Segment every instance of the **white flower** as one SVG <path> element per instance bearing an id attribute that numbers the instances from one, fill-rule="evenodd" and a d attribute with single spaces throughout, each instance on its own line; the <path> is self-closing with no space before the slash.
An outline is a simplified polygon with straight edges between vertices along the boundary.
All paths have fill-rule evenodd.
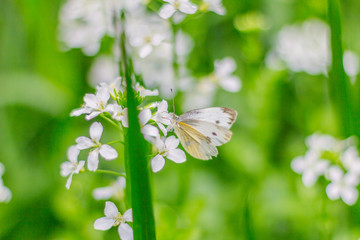
<path id="1" fill-rule="evenodd" d="M 114 227 L 119 226 L 118 231 L 119 235 L 122 240 L 132 240 L 133 238 L 133 232 L 132 228 L 125 222 L 132 222 L 133 220 L 132 213 L 132 209 L 127 210 L 122 216 L 120 212 L 119 212 L 117 208 L 113 202 L 107 201 L 105 205 L 105 209 L 104 211 L 105 217 L 100 218 L 96 220 L 94 224 L 94 228 L 97 230 L 107 230 L 114 226 Z"/>
<path id="2" fill-rule="evenodd" d="M 168 104 L 166 100 L 161 100 L 163 101 L 159 102 L 156 103 L 157 111 L 152 117 L 151 119 L 153 119 L 157 124 L 160 130 L 163 132 L 164 136 L 168 135 L 167 134 L 167 131 L 163 124 L 168 125 L 172 124 L 171 123 L 171 119 L 167 109 L 168 109 Z"/>
<path id="3" fill-rule="evenodd" d="M 138 83 L 136 83 L 135 87 L 135 91 L 138 92 L 140 97 L 153 96 L 157 96 L 159 94 L 157 89 L 153 90 L 150 90 L 146 89 Z"/>
<path id="4" fill-rule="evenodd" d="M 94 118 L 100 114 L 105 111 L 107 103 L 110 97 L 109 89 L 105 87 L 99 87 L 97 90 L 96 95 L 94 94 L 86 94 L 84 97 L 84 102 L 85 102 L 84 106 L 78 109 L 73 110 L 70 115 L 71 116 L 78 116 L 82 114 L 87 114 L 85 118 L 86 120 L 90 120 Z"/>
<path id="5" fill-rule="evenodd" d="M 69 176 L 67 181 L 66 184 L 66 188 L 69 189 L 72 181 L 72 178 L 73 174 L 78 174 L 85 164 L 85 161 L 82 161 L 78 162 L 78 156 L 80 151 L 76 146 L 72 146 L 68 149 L 67 154 L 69 161 L 65 162 L 61 164 L 61 175 L 64 177 Z"/>
<path id="6" fill-rule="evenodd" d="M 329 161 L 325 160 L 319 158 L 318 154 L 314 151 L 309 151 L 308 150 L 305 156 L 300 156 L 295 158 L 291 163 L 291 167 L 296 173 L 303 174 L 302 176 L 302 180 L 305 186 L 309 187 L 310 186 L 314 185 L 320 175 L 324 174 L 327 169 L 329 165 Z"/>
<path id="7" fill-rule="evenodd" d="M 10 189 L 5 186 L 1 184 L 1 181 L 0 183 L 0 202 L 4 202 L 6 203 L 10 201 L 12 197 L 12 193 L 11 193 Z"/>
<path id="8" fill-rule="evenodd" d="M 160 92 L 163 97 L 171 97 L 172 95 L 170 89 L 174 89 L 175 84 L 174 81 L 174 73 L 172 65 L 172 46 L 169 42 L 164 42 L 159 46 L 152 51 L 152 52 L 147 58 L 143 59 L 139 58 L 138 60 L 134 62 L 134 66 L 137 73 L 143 76 L 144 83 L 146 87 L 153 88 L 159 88 Z M 157 89 L 155 93 L 158 93 Z"/>
<path id="9" fill-rule="evenodd" d="M 123 197 L 123 191 L 125 187 L 125 183 L 126 181 L 124 177 L 118 177 L 117 179 L 111 186 L 99 188 L 94 189 L 92 194 L 95 199 L 98 200 L 103 200 L 108 199 L 113 196 L 120 198 L 122 195 Z"/>
<path id="10" fill-rule="evenodd" d="M 194 14 L 197 10 L 197 6 L 193 4 L 188 0 L 163 0 L 168 3 L 166 4 L 164 4 L 160 10 L 159 14 L 161 18 L 166 19 L 170 18 L 176 11 L 179 11 L 186 14 Z"/>
<path id="11" fill-rule="evenodd" d="M 145 139 L 151 142 L 154 142 L 155 139 L 160 136 L 158 128 L 157 128 L 154 126 L 146 123 L 151 119 L 151 110 L 146 108 L 141 111 L 138 116 L 141 128 L 141 131 L 144 136 Z"/>
<path id="12" fill-rule="evenodd" d="M 101 56 L 97 56 L 93 61 L 92 64 L 88 73 L 88 81 L 91 86 L 95 87 L 101 83 L 111 83 L 114 81 L 115 77 L 119 75 L 118 70 L 118 64 L 112 56 L 104 55 L 99 55 Z"/>
<path id="13" fill-rule="evenodd" d="M 153 172 L 157 172 L 161 170 L 164 167 L 165 163 L 165 157 L 170 160 L 174 161 L 176 163 L 182 163 L 186 161 L 186 156 L 184 152 L 176 147 L 179 145 L 179 140 L 173 136 L 167 137 L 164 141 L 157 137 L 156 146 L 158 149 L 158 153 L 151 161 L 151 167 Z"/>
<path id="14" fill-rule="evenodd" d="M 352 146 L 347 149 L 344 152 L 341 156 L 340 158 L 346 170 L 357 175 L 359 175 L 360 173 L 360 159 L 358 151 L 356 147 L 354 146 Z"/>
<path id="15" fill-rule="evenodd" d="M 279 33 L 277 37 L 275 51 L 276 55 L 282 60 L 284 61 L 288 68 L 295 72 L 299 72 L 303 71 L 313 75 L 322 74 L 326 73 L 327 67 L 330 62 L 329 35 L 329 28 L 327 24 L 320 20 L 316 19 L 309 19 L 303 23 L 284 27 Z"/>
<path id="16" fill-rule="evenodd" d="M 126 108 L 123 109 L 121 106 L 115 103 L 113 104 L 111 104 L 107 105 L 106 111 L 110 113 L 111 114 L 113 119 L 120 122 L 121 121 L 124 127 L 128 127 L 128 109 Z"/>
<path id="17" fill-rule="evenodd" d="M 206 10 L 212 11 L 220 15 L 225 15 L 226 11 L 222 4 L 222 0 L 203 0 L 203 1 L 199 7 L 200 11 L 208 11 Z"/>
<path id="18" fill-rule="evenodd" d="M 327 186 L 326 190 L 327 196 L 328 194 L 329 199 L 334 200 L 341 198 L 346 204 L 351 205 L 352 205 L 357 201 L 358 197 L 358 191 L 356 188 L 359 183 L 359 177 L 351 173 L 348 173 L 344 174 L 344 172 L 337 166 L 332 166 L 329 170 L 328 175 L 328 179 L 332 182 Z"/>
<path id="19" fill-rule="evenodd" d="M 127 27 L 127 32 L 129 37 L 129 41 L 130 45 L 138 49 L 138 53 L 140 58 L 145 58 L 150 55 L 154 48 L 158 47 L 161 44 L 166 40 L 169 40 L 171 35 L 171 31 L 168 25 L 165 25 L 164 22 L 159 22 L 158 18 L 155 19 L 150 17 L 145 18 L 147 19 L 139 18 L 134 19 L 128 22 Z"/>
<path id="20" fill-rule="evenodd" d="M 218 84 L 225 90 L 231 92 L 235 92 L 239 91 L 241 87 L 241 83 L 240 79 L 236 76 L 232 75 L 236 68 L 236 64 L 233 58 L 228 57 L 221 60 L 216 60 L 215 63 L 215 69 L 214 74 L 213 76 Z"/>
<path id="21" fill-rule="evenodd" d="M 99 159 L 99 154 L 106 160 L 112 160 L 118 157 L 118 154 L 116 150 L 112 147 L 106 144 L 104 144 L 100 143 L 100 139 L 103 131 L 103 127 L 100 122 L 95 122 L 90 126 L 89 135 L 90 133 L 90 138 L 82 136 L 77 138 L 76 140 L 77 144 L 77 148 L 81 150 L 91 148 L 93 149 L 89 152 L 87 165 L 89 170 L 91 171 L 95 171 L 98 167 Z"/>

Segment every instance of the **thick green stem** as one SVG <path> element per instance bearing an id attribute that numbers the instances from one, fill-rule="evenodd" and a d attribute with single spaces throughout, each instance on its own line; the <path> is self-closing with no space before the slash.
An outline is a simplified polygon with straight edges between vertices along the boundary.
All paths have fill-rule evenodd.
<path id="1" fill-rule="evenodd" d="M 328 17 L 331 33 L 331 47 L 332 63 L 331 68 L 329 74 L 329 88 L 330 96 L 335 112 L 338 117 L 338 122 L 343 135 L 347 137 L 355 134 L 355 120 L 352 97 L 350 89 L 350 83 L 345 73 L 343 63 L 343 54 L 341 34 L 341 25 L 340 6 L 338 0 L 328 0 Z"/>
<path id="2" fill-rule="evenodd" d="M 155 234 L 155 228 L 153 212 L 151 192 L 149 178 L 149 170 L 146 157 L 146 149 L 144 137 L 141 133 L 137 107 L 132 85 L 132 75 L 131 68 L 129 66 L 126 49 L 126 36 L 124 30 L 121 35 L 121 51 L 122 61 L 121 61 L 124 71 L 126 83 L 128 113 L 129 125 L 128 132 L 126 135 L 126 154 L 127 160 L 125 161 L 127 166 L 125 167 L 127 176 L 128 176 L 127 182 L 131 187 L 131 203 L 133 211 L 133 220 L 134 240 L 151 240 L 156 239 Z M 125 17 L 123 12 L 121 18 L 122 24 L 122 29 L 124 29 L 124 23 Z"/>

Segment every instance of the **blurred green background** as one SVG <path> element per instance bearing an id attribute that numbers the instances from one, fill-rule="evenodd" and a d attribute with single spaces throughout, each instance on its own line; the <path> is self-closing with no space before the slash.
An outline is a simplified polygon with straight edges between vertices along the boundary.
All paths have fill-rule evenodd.
<path id="1" fill-rule="evenodd" d="M 183 29 L 194 38 L 195 48 L 190 55 L 189 68 L 195 72 L 211 72 L 214 59 L 230 56 L 236 60 L 238 67 L 236 74 L 242 79 L 243 87 L 239 93 L 230 93 L 220 90 L 216 96 L 214 106 L 224 106 L 236 109 L 239 115 L 233 127 L 233 138 L 229 143 L 219 148 L 219 158 L 207 162 L 190 158 L 183 164 L 178 165 L 168 161 L 164 169 L 160 172 L 151 176 L 158 239 L 199 239 L 203 240 L 268 239 L 354 239 L 360 238 L 360 203 L 350 207 L 339 201 L 328 201 L 322 183 L 310 188 L 303 187 L 300 176 L 291 170 L 290 163 L 293 158 L 305 152 L 304 137 L 318 131 L 342 137 L 329 101 L 326 76 L 321 75 L 313 76 L 303 73 L 293 73 L 287 70 L 277 71 L 269 70 L 264 63 L 266 54 L 272 47 L 277 32 L 285 25 L 315 17 L 326 21 L 327 1 L 299 0 L 223 0 L 228 13 L 225 17 L 208 13 L 187 23 Z M 70 190 L 65 189 L 66 179 L 60 176 L 60 164 L 66 160 L 66 151 L 78 136 L 87 136 L 89 124 L 81 118 L 69 118 L 70 111 L 79 106 L 85 93 L 95 91 L 87 85 L 87 73 L 93 57 L 85 57 L 78 48 L 61 53 L 57 39 L 58 12 L 62 2 L 58 0 L 1 0 L 0 8 L 0 160 L 5 166 L 4 183 L 12 190 L 13 198 L 8 204 L 0 203 L 0 239 L 118 239 L 116 229 L 106 232 L 93 230 L 93 224 L 96 219 L 103 216 L 104 201 L 95 201 L 90 194 L 94 188 L 106 186 L 114 178 L 105 175 L 84 173 L 75 176 Z M 355 0 L 342 1 L 344 46 L 360 54 L 359 30 L 360 2 Z M 250 13 L 260 14 L 266 21 L 268 28 L 241 29 L 238 20 Z M 352 87 L 355 92 L 360 88 L 357 81 Z M 111 139 L 111 131 L 103 137 Z"/>

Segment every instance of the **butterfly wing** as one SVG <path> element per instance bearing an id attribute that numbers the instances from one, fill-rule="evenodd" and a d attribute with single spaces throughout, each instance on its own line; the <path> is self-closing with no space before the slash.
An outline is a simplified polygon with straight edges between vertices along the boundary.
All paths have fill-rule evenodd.
<path id="1" fill-rule="evenodd" d="M 226 129 L 230 129 L 236 119 L 237 115 L 236 111 L 232 109 L 224 107 L 210 107 L 212 108 L 207 108 L 192 110 L 185 113 L 181 115 L 180 116 L 181 121 L 186 119 L 202 121 L 214 124 L 218 126 L 222 127 Z"/>
<path id="2" fill-rule="evenodd" d="M 219 125 L 204 121 L 189 119 L 185 119 L 181 121 L 188 125 L 206 137 L 210 139 L 211 143 L 212 143 L 216 146 L 219 146 L 223 144 L 228 142 L 231 138 L 232 136 L 232 132 L 228 129 Z"/>
<path id="3" fill-rule="evenodd" d="M 181 144 L 190 155 L 198 159 L 207 160 L 212 158 L 212 156 L 217 156 L 218 152 L 216 147 L 211 141 L 211 139 L 205 136 L 195 129 L 189 125 L 183 122 L 178 122 L 174 127 L 175 134 L 179 137 Z"/>

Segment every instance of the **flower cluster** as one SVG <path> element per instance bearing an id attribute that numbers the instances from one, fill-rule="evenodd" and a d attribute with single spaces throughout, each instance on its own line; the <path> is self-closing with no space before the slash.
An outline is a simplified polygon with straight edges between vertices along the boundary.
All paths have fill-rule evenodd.
<path id="1" fill-rule="evenodd" d="M 11 200 L 12 196 L 12 194 L 10 190 L 4 184 L 2 178 L 3 173 L 4 175 L 5 169 L 4 165 L 0 162 L 0 202 L 9 202 Z"/>
<path id="2" fill-rule="evenodd" d="M 309 19 L 301 24 L 297 24 L 286 26 L 278 33 L 274 48 L 268 55 L 266 60 L 268 67 L 276 70 L 283 68 L 282 64 L 284 63 L 291 70 L 295 72 L 305 72 L 312 75 L 322 74 L 326 74 L 328 66 L 331 62 L 330 39 L 330 31 L 328 25 L 324 22 L 318 19 Z M 357 55 L 350 51 L 345 51 L 344 58 L 344 65 L 346 73 L 351 77 L 355 77 L 359 72 L 359 61 Z"/>
<path id="3" fill-rule="evenodd" d="M 320 176 L 324 176 L 326 180 L 330 181 L 326 188 L 326 192 L 329 199 L 334 200 L 341 198 L 347 205 L 352 205 L 358 200 L 358 192 L 357 187 L 360 182 L 360 159 L 358 151 L 356 147 L 356 140 L 352 137 L 341 141 L 329 135 L 324 135 L 316 133 L 306 138 L 306 144 L 308 149 L 304 156 L 297 157 L 291 162 L 291 166 L 294 171 L 302 175 L 302 180 L 305 186 L 310 186 L 314 185 Z"/>
<path id="4" fill-rule="evenodd" d="M 118 231 L 119 235 L 122 240 L 132 240 L 133 238 L 133 231 L 131 227 L 128 223 L 133 221 L 132 213 L 132 209 L 127 210 L 123 215 L 119 212 L 117 207 L 116 206 L 113 202 L 107 201 L 105 205 L 105 207 L 104 211 L 105 217 L 100 218 L 96 220 L 94 224 L 94 228 L 98 230 L 107 230 L 114 226 L 115 227 L 119 226 L 118 227 Z"/>

